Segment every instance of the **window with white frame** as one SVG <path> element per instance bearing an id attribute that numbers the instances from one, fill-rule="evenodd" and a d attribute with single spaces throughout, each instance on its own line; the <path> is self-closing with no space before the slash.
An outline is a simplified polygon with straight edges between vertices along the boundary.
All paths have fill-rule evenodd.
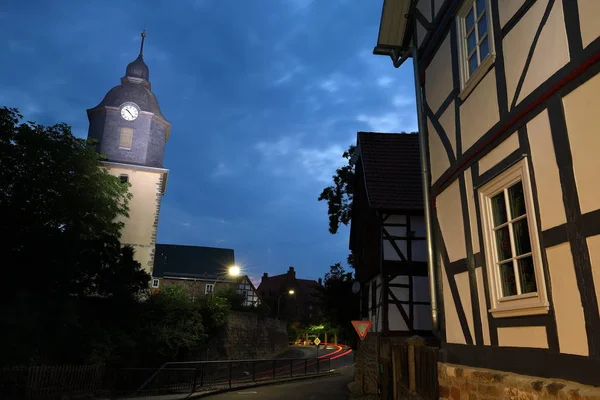
<path id="1" fill-rule="evenodd" d="M 152 288 L 158 288 L 159 286 L 159 279 L 153 279 L 152 282 Z"/>
<path id="2" fill-rule="evenodd" d="M 483 76 L 488 67 L 494 62 L 494 51 L 492 25 L 490 14 L 490 0 L 466 0 L 457 14 L 457 20 L 461 77 L 462 89 L 472 89 Z"/>
<path id="3" fill-rule="evenodd" d="M 214 288 L 214 284 L 206 284 L 205 287 L 205 294 L 208 294 L 213 292 Z"/>
<path id="4" fill-rule="evenodd" d="M 492 312 L 496 317 L 526 315 L 548 312 L 548 304 L 543 275 L 541 252 L 535 220 L 535 215 L 526 157 L 519 162 L 479 189 L 479 199 L 481 203 L 483 233 L 485 240 L 486 261 L 492 297 Z"/>

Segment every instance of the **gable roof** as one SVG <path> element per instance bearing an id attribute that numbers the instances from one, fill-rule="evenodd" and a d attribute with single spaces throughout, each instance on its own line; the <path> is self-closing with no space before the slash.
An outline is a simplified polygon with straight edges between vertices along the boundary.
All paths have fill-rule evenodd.
<path id="1" fill-rule="evenodd" d="M 229 249 L 208 247 L 164 244 L 156 244 L 153 277 L 160 278 L 165 276 L 183 278 L 209 279 L 211 278 L 215 279 L 219 275 L 227 272 L 227 268 L 235 264 L 234 249 Z"/>
<path id="2" fill-rule="evenodd" d="M 358 132 L 357 139 L 357 150 L 364 176 L 357 176 L 356 179 L 364 179 L 369 206 L 374 209 L 391 210 L 420 210 L 424 209 L 419 146 L 419 136 L 415 133 L 392 133 Z"/>
<path id="3" fill-rule="evenodd" d="M 305 279 L 299 279 L 288 273 L 269 277 L 263 277 L 261 282 L 256 290 L 264 296 L 269 297 L 268 294 L 270 290 L 273 295 L 278 295 L 289 289 L 294 289 L 298 291 L 296 295 L 298 300 L 305 302 L 319 302 L 320 300 L 317 295 L 317 292 L 320 285 L 317 281 Z"/>

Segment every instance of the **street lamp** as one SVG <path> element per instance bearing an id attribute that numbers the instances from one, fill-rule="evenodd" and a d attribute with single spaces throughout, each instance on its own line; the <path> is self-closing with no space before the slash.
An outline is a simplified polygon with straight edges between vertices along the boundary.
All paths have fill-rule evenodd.
<path id="1" fill-rule="evenodd" d="M 227 276 L 236 277 L 240 275 L 241 271 L 240 267 L 236 265 L 235 265 L 228 267 L 227 272 L 222 274 L 218 275 L 217 279 L 215 280 L 213 284 L 213 288 L 211 294 L 214 294 L 215 288 L 217 283 L 222 277 Z"/>
<path id="2" fill-rule="evenodd" d="M 277 303 L 277 319 L 279 319 L 280 309 L 280 301 L 283 295 L 287 294 L 286 293 L 285 292 L 280 295 L 279 295 Z M 287 293 L 290 296 L 295 294 L 295 292 L 293 289 L 289 289 Z"/>

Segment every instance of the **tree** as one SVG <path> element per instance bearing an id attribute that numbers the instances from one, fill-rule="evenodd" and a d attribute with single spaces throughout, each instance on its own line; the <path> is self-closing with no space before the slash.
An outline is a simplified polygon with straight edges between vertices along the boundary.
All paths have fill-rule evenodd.
<path id="1" fill-rule="evenodd" d="M 319 296 L 322 301 L 322 308 L 323 324 L 330 328 L 338 329 L 340 333 L 340 337 L 350 339 L 354 338 L 351 320 L 359 318 L 359 295 L 352 292 L 353 278 L 353 273 L 346 271 L 339 262 L 330 266 L 329 272 L 325 274 L 323 285 L 319 290 Z"/>
<path id="2" fill-rule="evenodd" d="M 355 167 L 353 159 L 355 151 L 355 146 L 351 145 L 348 150 L 343 153 L 342 157 L 347 160 L 348 164 L 338 168 L 333 176 L 334 185 L 326 187 L 319 196 L 318 201 L 327 201 L 329 220 L 329 232 L 332 234 L 337 234 L 340 224 L 348 225 L 351 220 L 351 210 L 354 191 L 354 187 Z"/>
<path id="3" fill-rule="evenodd" d="M 133 249 L 124 247 L 119 243 L 122 217 L 127 216 L 129 198 L 128 185 L 98 166 L 102 158 L 96 151 L 93 143 L 73 136 L 69 126 L 63 123 L 47 127 L 31 122 L 21 123 L 22 117 L 16 109 L 1 107 L 0 112 L 0 217 L 5 233 L 0 248 L 3 258 L 3 279 L 10 283 L 3 288 L 0 306 L 0 330 L 4 340 L 13 344 L 11 354 L 3 354 L 14 361 L 50 360 L 70 356 L 81 356 L 75 347 L 74 335 L 81 331 L 86 319 L 93 317 L 81 312 L 81 300 L 92 295 L 113 299 L 118 308 L 123 308 L 139 297 L 145 289 L 150 278 L 133 258 Z"/>

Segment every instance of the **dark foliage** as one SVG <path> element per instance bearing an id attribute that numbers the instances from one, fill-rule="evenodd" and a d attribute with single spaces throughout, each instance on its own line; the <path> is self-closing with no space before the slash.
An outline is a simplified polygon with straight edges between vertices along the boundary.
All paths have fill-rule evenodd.
<path id="1" fill-rule="evenodd" d="M 324 324 L 327 328 L 333 328 L 338 330 L 340 340 L 353 341 L 356 335 L 352 326 L 351 321 L 359 318 L 359 295 L 352 293 L 353 273 L 346 271 L 339 262 L 330 266 L 329 272 L 325 274 L 325 278 L 318 294 L 322 302 L 321 310 Z"/>
<path id="2" fill-rule="evenodd" d="M 0 296 L 0 337 L 3 345 L 0 354 L 0 365 L 31 364 L 58 364 L 106 361 L 110 363 L 132 365 L 153 364 L 182 357 L 185 351 L 195 349 L 225 323 L 229 309 L 227 301 L 217 296 L 193 302 L 179 291 L 169 289 L 149 298 L 148 283 L 150 278 L 134 258 L 134 250 L 119 243 L 123 217 L 127 216 L 129 198 L 128 185 L 98 166 L 102 156 L 97 154 L 93 143 L 73 136 L 68 125 L 62 124 L 46 127 L 31 122 L 23 123 L 17 110 L 3 107 L 0 111 L 0 219 L 4 233 L 0 246 L 4 286 Z"/>
<path id="3" fill-rule="evenodd" d="M 347 160 L 348 164 L 336 170 L 336 174 L 332 176 L 334 184 L 325 188 L 319 196 L 318 201 L 327 201 L 329 220 L 329 232 L 333 234 L 337 233 L 340 224 L 348 225 L 351 220 L 351 209 L 354 192 L 354 186 L 355 166 L 352 158 L 355 151 L 355 146 L 351 145 L 349 149 L 342 154 L 342 157 Z"/>

